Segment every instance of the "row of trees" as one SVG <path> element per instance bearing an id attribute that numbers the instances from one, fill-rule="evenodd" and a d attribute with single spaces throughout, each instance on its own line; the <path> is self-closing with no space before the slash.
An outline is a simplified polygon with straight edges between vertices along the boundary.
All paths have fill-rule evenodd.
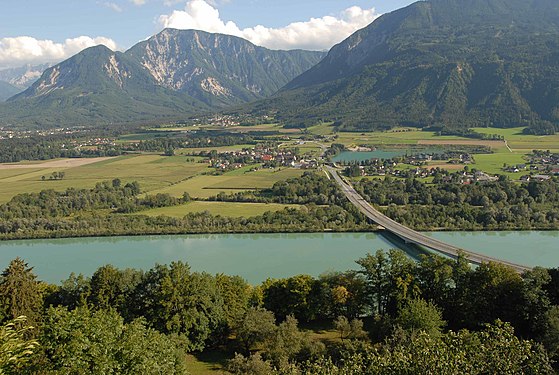
<path id="1" fill-rule="evenodd" d="M 340 231 L 360 231 L 372 229 L 372 225 L 352 206 L 348 204 L 343 196 L 331 182 L 324 178 L 309 174 L 299 179 L 289 180 L 285 183 L 278 183 L 268 191 L 263 191 L 257 198 L 239 194 L 243 199 L 287 203 L 307 203 L 302 209 L 289 208 L 276 212 L 268 212 L 262 215 L 248 218 L 236 218 L 213 216 L 207 212 L 187 214 L 182 218 L 174 218 L 165 216 L 153 217 L 141 215 L 142 210 L 157 207 L 167 207 L 188 202 L 190 198 L 186 192 L 180 199 L 167 194 L 145 195 L 140 196 L 140 185 L 134 182 L 124 184 L 118 179 L 97 184 L 93 189 L 78 189 L 70 188 L 63 192 L 45 190 L 38 193 L 22 194 L 15 196 L 11 201 L 0 206 L 0 237 L 7 239 L 108 235 L 145 234 L 287 232 L 320 232 L 325 230 Z M 335 203 L 329 207 L 324 205 Z M 133 213 L 136 215 L 122 215 Z"/>
<path id="2" fill-rule="evenodd" d="M 388 177 L 383 180 L 362 180 L 355 186 L 366 200 L 376 205 L 383 206 L 384 213 L 401 223 L 419 230 L 441 229 L 457 230 L 504 229 L 559 229 L 559 181 L 555 179 L 540 182 L 532 181 L 528 183 L 518 184 L 502 176 L 499 181 L 470 184 L 452 184 L 439 181 L 432 184 L 425 183 L 413 178 L 398 180 Z"/>
<path id="3" fill-rule="evenodd" d="M 248 135 L 225 132 L 196 132 L 185 134 L 162 132 L 159 136 L 133 143 L 116 143 L 112 141 L 127 129 L 123 129 L 119 132 L 112 130 L 97 129 L 71 133 L 71 134 L 38 135 L 9 138 L 0 140 L 0 162 L 18 162 L 24 160 L 46 160 L 58 158 L 78 158 L 116 156 L 129 152 L 135 152 L 139 151 L 169 153 L 178 148 L 215 147 L 243 144 L 255 144 L 254 138 Z M 92 145 L 96 147 L 81 147 L 81 145 Z"/>
<path id="4" fill-rule="evenodd" d="M 330 374 L 365 373 L 393 374 L 408 373 L 515 373 L 538 374 L 552 373 L 549 356 L 557 357 L 559 346 L 559 294 L 556 287 L 559 282 L 559 269 L 537 269 L 520 275 L 508 267 L 489 263 L 472 270 L 463 258 L 452 260 L 436 256 L 423 257 L 417 264 L 398 250 L 381 251 L 358 260 L 359 270 L 324 274 L 317 278 L 306 275 L 267 281 L 253 288 L 240 277 L 193 272 L 187 264 L 180 262 L 156 266 L 146 272 L 103 265 L 89 278 L 73 274 L 58 287 L 38 281 L 31 268 L 21 259 L 14 259 L 0 277 L 0 321 L 5 325 L 0 332 L 0 368 L 19 374 L 49 374 L 64 373 L 87 374 L 185 373 L 185 353 L 220 348 L 239 353 L 230 361 L 229 368 L 235 374 L 309 373 Z M 299 327 L 299 322 L 331 321 L 340 336 L 334 343 L 317 340 Z M 3 356 L 3 348 L 11 348 L 11 358 Z"/>

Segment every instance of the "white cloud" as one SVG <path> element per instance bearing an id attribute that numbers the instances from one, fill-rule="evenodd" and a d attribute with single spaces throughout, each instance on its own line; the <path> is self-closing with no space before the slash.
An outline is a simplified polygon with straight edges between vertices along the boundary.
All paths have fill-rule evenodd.
<path id="1" fill-rule="evenodd" d="M 146 2 L 146 0 L 129 0 L 135 5 L 136 5 L 140 6 L 145 4 Z"/>
<path id="2" fill-rule="evenodd" d="M 250 28 L 240 29 L 234 22 L 222 20 L 217 9 L 204 0 L 191 0 L 186 5 L 185 11 L 174 10 L 170 15 L 160 15 L 159 22 L 164 28 L 191 29 L 196 29 L 210 32 L 228 34 L 244 38 L 258 45 L 273 49 L 293 49 L 298 48 L 314 50 L 322 50 L 327 49 L 340 42 L 357 30 L 366 26 L 380 15 L 373 9 L 363 9 L 357 6 L 350 7 L 335 16 L 325 16 L 321 18 L 313 18 L 304 22 L 295 22 L 281 28 L 270 28 L 260 25 Z"/>
<path id="3" fill-rule="evenodd" d="M 107 2 L 103 3 L 105 6 L 117 12 L 122 12 L 123 10 L 118 4 L 111 2 Z"/>
<path id="4" fill-rule="evenodd" d="M 71 39 L 67 39 L 62 43 L 57 43 L 51 40 L 39 40 L 32 37 L 24 36 L 9 38 L 0 38 L 0 68 L 17 67 L 26 64 L 37 64 L 49 62 L 58 62 L 71 56 L 81 51 L 86 48 L 102 44 L 116 51 L 117 45 L 113 40 L 103 37 L 94 38 L 83 36 Z"/>

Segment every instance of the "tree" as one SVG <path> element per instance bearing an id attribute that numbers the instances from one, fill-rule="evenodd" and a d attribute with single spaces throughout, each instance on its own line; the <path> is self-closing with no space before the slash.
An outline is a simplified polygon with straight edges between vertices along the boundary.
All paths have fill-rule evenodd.
<path id="1" fill-rule="evenodd" d="M 366 290 L 370 302 L 371 308 L 376 308 L 378 316 L 387 313 L 394 316 L 405 302 L 419 293 L 414 276 L 415 263 L 407 257 L 403 251 L 392 249 L 387 254 L 382 250 L 378 250 L 375 255 L 368 254 L 365 258 L 362 258 L 355 262 L 361 266 L 360 273 L 366 278 Z"/>
<path id="2" fill-rule="evenodd" d="M 358 339 L 356 340 L 367 338 L 367 333 L 363 329 L 363 322 L 357 319 L 353 319 L 351 322 L 344 316 L 339 316 L 334 322 L 334 326 L 336 330 L 340 333 L 340 338 L 343 342 L 344 339 Z"/>
<path id="3" fill-rule="evenodd" d="M 245 357 L 241 354 L 237 353 L 234 358 L 229 361 L 227 366 L 227 370 L 232 373 L 236 375 L 268 375 L 273 373 L 272 365 L 268 362 L 263 360 L 259 353 L 251 356 Z"/>
<path id="4" fill-rule="evenodd" d="M 2 272 L 0 280 L 0 316 L 3 321 L 7 319 L 14 319 L 25 315 L 29 324 L 36 325 L 40 319 L 40 315 L 43 305 L 43 300 L 38 282 L 32 268 L 19 257 L 10 262 L 7 268 Z"/>
<path id="5" fill-rule="evenodd" d="M 359 259 L 356 263 L 361 266 L 362 270 L 360 271 L 364 276 L 366 280 L 366 289 L 369 302 L 372 309 L 376 309 L 378 315 L 384 314 L 389 291 L 388 276 L 388 261 L 386 254 L 383 250 L 378 250 L 375 255 L 368 254 L 366 257 Z"/>
<path id="6" fill-rule="evenodd" d="M 245 354 L 249 355 L 251 350 L 255 345 L 260 344 L 270 339 L 276 330 L 275 319 L 273 313 L 262 308 L 249 308 L 247 311 L 240 325 L 237 330 L 237 339 L 244 345 Z"/>
<path id="7" fill-rule="evenodd" d="M 205 273 L 191 273 L 189 265 L 180 261 L 174 262 L 169 265 L 158 265 L 146 273 L 134 293 L 132 304 L 135 308 L 134 315 L 138 317 L 144 316 L 150 324 L 163 333 L 173 333 L 179 335 L 186 340 L 185 344 L 189 350 L 203 350 L 207 345 L 220 341 L 225 333 L 226 321 L 223 308 L 223 300 L 218 291 L 215 278 Z"/>
<path id="8" fill-rule="evenodd" d="M 477 328 L 486 323 L 490 323 L 498 319 L 512 323 L 515 326 L 519 326 L 523 320 L 522 316 L 523 281 L 520 275 L 508 266 L 492 262 L 488 263 L 484 263 L 468 274 L 465 285 L 464 294 L 460 296 L 457 302 L 461 304 L 461 321 L 464 327 Z"/>
<path id="9" fill-rule="evenodd" d="M 442 318 L 442 314 L 441 310 L 431 303 L 421 299 L 415 299 L 408 302 L 408 303 L 401 311 L 396 321 L 403 329 L 411 331 L 424 331 L 431 336 L 435 337 L 441 334 L 441 330 L 447 324 Z"/>
<path id="10" fill-rule="evenodd" d="M 92 276 L 90 282 L 90 290 L 88 300 L 91 306 L 95 309 L 104 309 L 115 308 L 124 318 L 130 318 L 130 311 L 134 309 L 130 304 L 130 297 L 137 286 L 141 281 L 143 272 L 131 269 L 120 270 L 110 265 L 106 265 L 99 268 Z"/>
<path id="11" fill-rule="evenodd" d="M 93 375 L 112 374 L 134 375 L 139 374 L 186 374 L 184 363 L 184 356 L 173 341 L 155 330 L 148 328 L 143 320 L 137 320 L 125 325 L 122 318 L 113 310 L 92 312 L 86 308 L 78 308 L 72 311 L 62 308 L 52 308 L 47 312 L 41 342 L 51 370 L 56 373 Z"/>
<path id="12" fill-rule="evenodd" d="M 279 320 L 284 320 L 288 315 L 292 315 L 299 319 L 306 321 L 312 320 L 316 314 L 316 307 L 313 303 L 313 295 L 318 285 L 317 281 L 308 275 L 298 275 L 286 279 L 274 280 L 267 280 L 264 284 L 263 288 L 264 302 L 264 307 L 273 312 Z"/>
<path id="13" fill-rule="evenodd" d="M 234 329 L 239 325 L 246 313 L 250 303 L 250 299 L 253 292 L 251 286 L 242 278 L 238 276 L 230 276 L 222 274 L 218 274 L 216 277 L 216 284 L 220 295 L 223 299 L 223 307 L 229 329 Z"/>
<path id="14" fill-rule="evenodd" d="M 14 374 L 19 373 L 30 360 L 37 350 L 39 343 L 33 339 L 26 339 L 30 331 L 33 331 L 33 327 L 28 325 L 26 317 L 21 316 L 17 318 L 9 321 L 0 327 L 0 375 L 9 374 Z"/>

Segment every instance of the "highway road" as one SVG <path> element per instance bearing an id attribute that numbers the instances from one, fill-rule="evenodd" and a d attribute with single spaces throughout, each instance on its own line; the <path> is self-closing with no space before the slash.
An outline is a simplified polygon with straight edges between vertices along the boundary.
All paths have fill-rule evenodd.
<path id="1" fill-rule="evenodd" d="M 329 166 L 325 166 L 334 178 L 348 199 L 364 214 L 371 220 L 401 238 L 405 241 L 426 247 L 451 257 L 457 257 L 459 253 L 467 258 L 471 263 L 479 265 L 481 263 L 494 262 L 506 265 L 521 273 L 532 268 L 525 266 L 487 256 L 460 248 L 443 242 L 411 229 L 389 218 L 377 210 L 364 200 L 351 185 L 342 180 L 335 169 Z"/>

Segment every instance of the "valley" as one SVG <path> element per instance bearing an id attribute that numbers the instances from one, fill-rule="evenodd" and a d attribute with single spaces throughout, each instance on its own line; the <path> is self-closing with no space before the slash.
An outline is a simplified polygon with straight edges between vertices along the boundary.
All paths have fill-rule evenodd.
<path id="1" fill-rule="evenodd" d="M 340 0 L 319 2 L 209 1 L 83 1 L 78 5 L 30 1 L 0 5 L 0 117 L 0 327 L 0 375 L 106 374 L 233 375 L 555 374 L 559 372 L 559 81 L 559 5 L 556 0 L 441 0 L 378 2 L 366 9 L 357 1 L 339 13 Z"/>

